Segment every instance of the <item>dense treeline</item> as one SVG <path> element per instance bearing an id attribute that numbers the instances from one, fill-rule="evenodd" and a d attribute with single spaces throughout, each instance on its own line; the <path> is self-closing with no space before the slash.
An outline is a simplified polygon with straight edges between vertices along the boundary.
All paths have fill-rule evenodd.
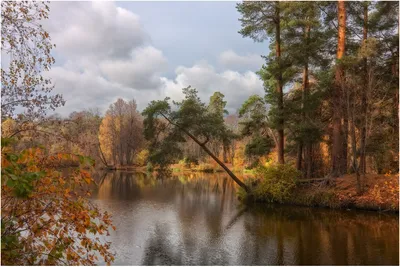
<path id="1" fill-rule="evenodd" d="M 330 176 L 335 177 L 348 173 L 356 174 L 398 172 L 398 2 L 350 2 L 340 1 L 335 2 L 244 2 L 237 5 L 237 9 L 241 15 L 242 28 L 239 33 L 258 42 L 269 42 L 269 54 L 264 56 L 265 62 L 258 73 L 265 86 L 265 95 L 254 95 L 249 97 L 235 114 L 227 115 L 223 93 L 215 92 L 202 112 L 215 114 L 224 125 L 216 138 L 209 133 L 202 134 L 199 138 L 207 138 L 207 146 L 219 159 L 236 167 L 252 168 L 268 160 L 292 164 L 307 178 Z M 142 164 L 145 160 L 137 158 L 137 154 L 148 155 L 143 150 L 150 150 L 150 160 L 156 151 L 149 138 L 146 143 L 142 134 L 142 118 L 138 111 L 134 100 L 127 102 L 119 98 L 107 111 L 104 117 L 95 111 L 74 112 L 66 119 L 52 117 L 36 123 L 44 135 L 46 131 L 60 134 L 43 137 L 57 149 L 90 155 L 106 166 L 121 166 Z M 184 142 L 175 139 L 179 153 L 169 160 L 164 159 L 164 163 L 172 164 L 182 160 L 187 163 L 209 162 L 209 155 L 187 135 Z M 160 118 L 158 127 L 165 127 L 166 118 Z M 190 110 L 183 114 L 194 121 Z M 165 137 L 164 129 L 160 129 L 159 138 Z M 44 139 L 34 138 L 34 142 L 41 143 Z M 31 138 L 25 137 L 26 142 L 33 142 Z"/>
<path id="2" fill-rule="evenodd" d="M 246 2 L 238 5 L 243 28 L 240 32 L 243 36 L 252 38 L 256 41 L 262 41 L 267 38 L 271 40 L 270 53 L 259 74 L 265 83 L 266 93 L 265 100 L 270 110 L 264 114 L 270 118 L 267 125 L 277 133 L 279 162 L 283 163 L 285 151 L 288 156 L 297 154 L 297 167 L 307 177 L 330 173 L 335 176 L 351 172 L 359 172 L 374 171 L 379 173 L 398 170 L 398 16 L 398 3 L 392 2 L 340 2 Z M 317 160 L 320 156 L 325 145 L 330 167 L 316 166 Z"/>

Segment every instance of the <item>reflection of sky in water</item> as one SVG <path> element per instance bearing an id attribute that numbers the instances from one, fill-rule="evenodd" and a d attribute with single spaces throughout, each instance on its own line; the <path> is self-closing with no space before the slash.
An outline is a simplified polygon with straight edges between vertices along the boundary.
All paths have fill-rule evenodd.
<path id="1" fill-rule="evenodd" d="M 236 200 L 235 187 L 231 179 L 223 174 L 190 174 L 183 176 L 161 179 L 146 175 L 123 172 L 112 172 L 102 178 L 93 200 L 99 207 L 110 212 L 117 230 L 111 233 L 112 249 L 117 253 L 114 265 L 284 265 L 317 265 L 398 264 L 399 247 L 398 242 L 398 216 L 365 212 L 334 211 L 308 208 L 260 205 L 256 207 L 245 208 Z"/>

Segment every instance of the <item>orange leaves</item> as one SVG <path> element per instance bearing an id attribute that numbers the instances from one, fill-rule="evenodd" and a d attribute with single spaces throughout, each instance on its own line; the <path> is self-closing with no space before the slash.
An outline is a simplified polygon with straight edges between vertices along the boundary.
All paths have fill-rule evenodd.
<path id="1" fill-rule="evenodd" d="M 65 181 L 61 176 L 58 180 L 58 182 L 61 183 L 59 184 L 63 186 L 66 182 Z"/>
<path id="2" fill-rule="evenodd" d="M 64 191 L 64 197 L 67 198 L 71 197 L 70 193 L 70 189 L 68 188 L 67 187 Z"/>
<path id="3" fill-rule="evenodd" d="M 87 184 L 90 184 L 92 180 L 91 176 L 90 175 L 87 171 L 83 170 L 81 170 L 80 173 L 81 176 Z"/>
<path id="4" fill-rule="evenodd" d="M 98 239 L 91 239 L 89 232 L 96 234 L 107 234 L 107 229 L 111 224 L 110 216 L 102 213 L 90 203 L 87 197 L 91 195 L 86 185 L 93 181 L 89 172 L 80 168 L 71 172 L 67 175 L 63 175 L 55 169 L 48 165 L 50 160 L 57 160 L 66 158 L 67 154 L 59 153 L 50 158 L 42 149 L 28 149 L 18 156 L 16 166 L 18 166 L 18 175 L 22 177 L 27 175 L 31 169 L 46 171 L 33 180 L 31 193 L 29 199 L 20 199 L 15 197 L 7 185 L 2 185 L 1 204 L 2 216 L 13 214 L 12 223 L 4 224 L 4 232 L 9 236 L 23 229 L 23 234 L 19 236 L 17 242 L 20 247 L 13 248 L 15 254 L 23 255 L 27 251 L 34 257 L 40 258 L 40 264 L 66 265 L 95 265 L 95 256 L 99 251 L 106 262 L 110 263 L 113 255 L 108 251 L 109 247 Z M 13 264 L 23 265 L 29 263 L 27 259 L 13 257 L 11 252 L 2 249 L 2 264 Z M 2 155 L 3 166 L 14 166 Z M 44 253 L 52 253 L 53 257 L 43 257 Z M 77 238 L 84 241 L 76 243 Z M 87 249 L 79 248 L 79 244 Z"/>

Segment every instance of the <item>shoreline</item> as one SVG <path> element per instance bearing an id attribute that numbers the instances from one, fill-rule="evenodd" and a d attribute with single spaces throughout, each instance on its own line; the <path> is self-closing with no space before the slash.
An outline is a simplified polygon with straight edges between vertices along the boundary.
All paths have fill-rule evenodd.
<path id="1" fill-rule="evenodd" d="M 348 174 L 334 179 L 334 185 L 327 186 L 319 184 L 316 178 L 317 183 L 309 183 L 305 184 L 301 179 L 299 184 L 288 199 L 278 204 L 307 207 L 314 207 L 334 209 L 342 209 L 363 210 L 381 212 L 399 213 L 399 182 L 398 175 L 371 174 L 367 174 L 364 183 L 364 192 L 359 196 L 356 191 L 356 178 L 355 174 Z M 175 164 L 171 166 L 172 174 L 207 173 L 205 174 L 220 173 L 225 172 L 216 168 L 212 170 L 208 169 L 203 170 L 199 168 L 187 168 L 181 165 Z M 116 171 L 133 171 L 146 172 L 146 166 L 122 166 L 111 168 L 101 168 L 105 170 Z M 243 169 L 240 173 L 244 179 L 252 176 L 252 171 Z M 255 200 L 247 200 L 258 205 L 263 205 L 263 202 Z"/>

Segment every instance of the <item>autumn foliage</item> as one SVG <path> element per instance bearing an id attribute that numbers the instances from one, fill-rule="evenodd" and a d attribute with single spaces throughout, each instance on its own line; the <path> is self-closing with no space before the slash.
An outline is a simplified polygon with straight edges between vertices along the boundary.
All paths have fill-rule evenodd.
<path id="1" fill-rule="evenodd" d="M 1 224 L 1 265 L 94 265 L 101 256 L 108 265 L 113 261 L 114 257 L 109 250 L 111 244 L 101 239 L 102 235 L 108 235 L 110 228 L 114 228 L 107 212 L 102 212 L 87 199 L 90 194 L 90 186 L 94 181 L 88 172 L 81 167 L 92 165 L 91 160 L 82 156 L 59 153 L 51 156 L 44 148 L 31 148 L 15 154 L 9 147 L 10 139 L 2 139 L 2 149 Z M 80 168 L 74 169 L 67 174 L 63 174 L 52 167 L 58 165 L 58 161 L 74 158 L 81 163 Z"/>

